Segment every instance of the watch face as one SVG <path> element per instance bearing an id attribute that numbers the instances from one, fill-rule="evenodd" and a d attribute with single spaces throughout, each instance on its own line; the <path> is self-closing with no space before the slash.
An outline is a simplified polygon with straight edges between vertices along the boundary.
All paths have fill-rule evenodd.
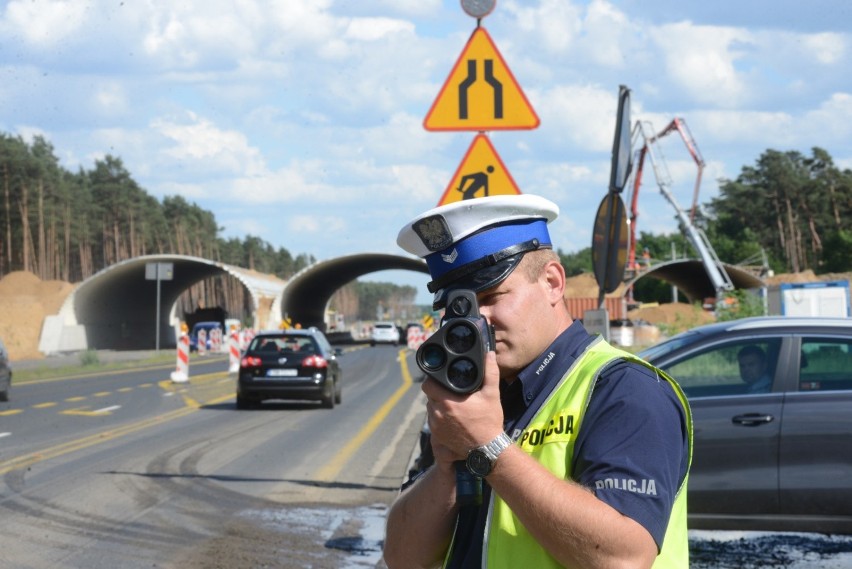
<path id="1" fill-rule="evenodd" d="M 467 459 L 467 467 L 470 472 L 476 476 L 483 477 L 487 476 L 490 472 L 492 467 L 491 462 L 485 454 L 477 449 L 470 452 Z"/>

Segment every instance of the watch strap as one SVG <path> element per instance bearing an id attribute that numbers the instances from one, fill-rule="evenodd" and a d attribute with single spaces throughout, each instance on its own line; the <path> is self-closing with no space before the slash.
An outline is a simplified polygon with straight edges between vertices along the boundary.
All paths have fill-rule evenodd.
<path id="1" fill-rule="evenodd" d="M 478 450 L 482 451 L 488 458 L 491 463 L 493 464 L 504 450 L 513 444 L 512 440 L 505 432 L 501 432 L 498 436 L 488 443 L 479 447 Z"/>

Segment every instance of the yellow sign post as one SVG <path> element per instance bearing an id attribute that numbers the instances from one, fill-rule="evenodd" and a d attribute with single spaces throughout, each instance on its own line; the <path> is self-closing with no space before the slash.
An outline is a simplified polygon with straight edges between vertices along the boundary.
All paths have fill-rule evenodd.
<path id="1" fill-rule="evenodd" d="M 477 197 L 485 197 L 493 195 L 520 195 L 521 192 L 486 135 L 481 133 L 476 136 L 437 205 L 441 205 Z"/>
<path id="2" fill-rule="evenodd" d="M 520 130 L 538 128 L 540 121 L 485 28 L 477 27 L 474 31 L 424 120 L 424 129 L 432 131 L 461 131 Z"/>

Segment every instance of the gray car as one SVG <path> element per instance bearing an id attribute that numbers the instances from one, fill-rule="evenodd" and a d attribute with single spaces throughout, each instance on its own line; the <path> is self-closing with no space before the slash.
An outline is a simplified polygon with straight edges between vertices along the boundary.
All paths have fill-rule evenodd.
<path id="1" fill-rule="evenodd" d="M 691 403 L 695 429 L 695 447 L 688 494 L 690 528 L 852 533 L 852 319 L 765 317 L 712 324 L 687 331 L 640 353 L 643 358 L 670 373 L 681 385 Z"/>
<path id="2" fill-rule="evenodd" d="M 12 374 L 8 352 L 1 339 L 0 342 L 0 402 L 5 402 L 9 400 L 9 393 L 11 384 Z"/>

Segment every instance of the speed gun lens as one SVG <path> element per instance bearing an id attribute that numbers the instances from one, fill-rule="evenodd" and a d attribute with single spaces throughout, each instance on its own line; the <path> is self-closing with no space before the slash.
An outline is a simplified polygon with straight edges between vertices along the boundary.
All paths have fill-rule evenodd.
<path id="1" fill-rule="evenodd" d="M 445 340 L 448 349 L 457 354 L 464 354 L 473 348 L 477 340 L 477 331 L 470 325 L 466 323 L 459 323 L 453 325 L 447 329 Z"/>
<path id="2" fill-rule="evenodd" d="M 421 355 L 422 365 L 429 370 L 437 370 L 443 367 L 446 362 L 446 352 L 442 347 L 436 344 L 429 344 L 424 346 Z"/>
<path id="3" fill-rule="evenodd" d="M 466 358 L 460 358 L 453 361 L 447 369 L 447 379 L 457 390 L 464 391 L 470 391 L 478 382 L 478 370 L 476 365 L 470 360 Z"/>

